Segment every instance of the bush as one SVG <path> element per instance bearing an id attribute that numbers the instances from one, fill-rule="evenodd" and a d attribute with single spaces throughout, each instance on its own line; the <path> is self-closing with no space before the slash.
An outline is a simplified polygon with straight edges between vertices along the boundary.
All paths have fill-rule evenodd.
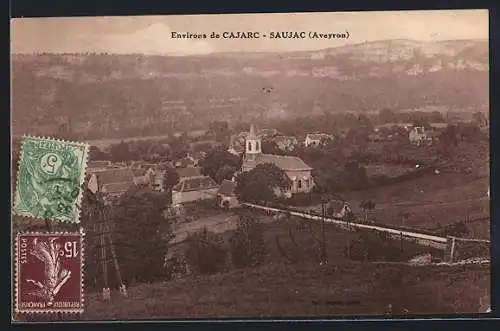
<path id="1" fill-rule="evenodd" d="M 213 274 L 224 270 L 226 265 L 227 251 L 221 236 L 209 231 L 206 227 L 202 231 L 189 236 L 187 240 L 187 247 L 185 254 L 186 261 L 192 271 L 196 274 Z"/>
<path id="2" fill-rule="evenodd" d="M 420 246 L 414 242 L 406 241 L 401 244 L 400 240 L 390 238 L 386 232 L 374 232 L 361 230 L 358 238 L 350 242 L 349 249 L 349 257 L 354 260 L 363 260 L 398 261 L 407 261 L 414 256 L 420 254 L 429 252 L 434 256 L 440 256 L 443 254 L 439 250 Z"/>
<path id="3" fill-rule="evenodd" d="M 442 229 L 438 232 L 438 235 L 443 236 L 453 236 L 458 237 L 465 236 L 469 232 L 467 227 L 464 221 L 461 221 L 447 225 Z"/>
<path id="4" fill-rule="evenodd" d="M 253 219 L 245 216 L 240 216 L 237 227 L 230 240 L 231 257 L 231 261 L 234 267 L 240 268 L 259 265 L 262 261 L 266 251 L 263 235 L 262 225 Z"/>

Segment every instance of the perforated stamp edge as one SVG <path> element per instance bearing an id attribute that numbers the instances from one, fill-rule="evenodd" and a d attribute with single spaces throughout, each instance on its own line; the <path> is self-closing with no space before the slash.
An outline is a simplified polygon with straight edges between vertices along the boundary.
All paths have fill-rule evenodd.
<path id="1" fill-rule="evenodd" d="M 15 261 L 14 284 L 14 312 L 17 314 L 52 314 L 56 313 L 73 314 L 83 314 L 85 305 L 84 294 L 84 278 L 85 274 L 84 270 L 85 266 L 85 233 L 81 227 L 79 232 L 22 232 L 17 233 L 15 243 Z M 80 236 L 80 275 L 81 279 L 80 286 L 80 297 L 81 307 L 79 308 L 42 309 L 19 309 L 19 255 L 19 240 L 21 236 L 44 236 L 48 237 L 55 236 Z"/>
<path id="2" fill-rule="evenodd" d="M 70 145 L 75 145 L 84 148 L 84 154 L 82 162 L 82 169 L 79 180 L 79 193 L 76 200 L 76 208 L 77 210 L 75 219 L 71 220 L 67 220 L 56 218 L 44 218 L 28 212 L 20 212 L 16 210 L 16 208 L 20 202 L 20 196 L 18 191 L 19 183 L 19 175 L 16 176 L 16 184 L 14 197 L 14 202 L 12 210 L 15 215 L 19 216 L 45 220 L 62 222 L 72 224 L 76 224 L 80 223 L 81 206 L 81 202 L 83 195 L 83 191 L 82 187 L 86 177 L 89 155 L 90 145 L 86 143 L 71 141 L 49 137 L 44 137 L 28 135 L 23 135 L 21 139 L 21 145 L 17 167 L 17 174 L 18 174 L 23 161 L 24 149 L 24 144 L 26 139 L 54 141 Z"/>

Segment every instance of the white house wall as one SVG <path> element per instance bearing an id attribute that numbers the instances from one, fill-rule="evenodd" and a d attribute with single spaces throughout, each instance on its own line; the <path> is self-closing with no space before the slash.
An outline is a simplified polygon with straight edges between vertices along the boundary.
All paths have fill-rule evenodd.
<path id="1" fill-rule="evenodd" d="M 213 199 L 217 196 L 218 188 L 209 189 L 194 191 L 189 191 L 185 192 L 173 191 L 172 194 L 172 204 L 175 205 L 198 200 L 204 200 Z"/>

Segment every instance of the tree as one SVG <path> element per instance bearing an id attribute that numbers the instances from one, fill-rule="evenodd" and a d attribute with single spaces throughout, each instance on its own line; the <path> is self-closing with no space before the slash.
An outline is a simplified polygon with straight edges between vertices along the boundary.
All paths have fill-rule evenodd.
<path id="1" fill-rule="evenodd" d="M 209 176 L 216 181 L 216 176 L 218 171 L 225 166 L 229 166 L 235 169 L 239 169 L 241 166 L 241 159 L 237 156 L 223 150 L 214 150 L 206 155 L 206 157 L 199 162 L 199 165 L 202 169 L 202 174 Z"/>
<path id="2" fill-rule="evenodd" d="M 445 123 L 445 119 L 442 113 L 438 111 L 434 111 L 430 113 L 430 118 L 429 120 L 434 123 Z"/>
<path id="3" fill-rule="evenodd" d="M 127 192 L 120 198 L 116 207 L 112 214 L 112 219 L 117 230 L 115 236 L 116 250 L 125 280 L 150 281 L 164 276 L 163 262 L 168 249 L 168 242 L 174 237 L 169 223 L 163 216 L 163 211 L 165 206 L 166 194 L 154 192 L 147 189 L 133 188 Z"/>
<path id="4" fill-rule="evenodd" d="M 108 154 L 103 152 L 97 147 L 93 145 L 89 147 L 89 158 L 92 160 L 106 160 L 109 156 Z"/>
<path id="5" fill-rule="evenodd" d="M 169 141 L 170 149 L 172 156 L 173 159 L 179 159 L 185 157 L 187 154 L 189 149 L 188 146 L 187 136 L 184 132 L 181 136 L 177 137 L 173 137 L 171 141 Z"/>
<path id="6" fill-rule="evenodd" d="M 402 219 L 402 222 L 403 226 L 406 226 L 408 220 L 410 215 L 409 214 L 408 212 L 400 212 L 399 214 L 398 212 L 398 217 L 399 215 Z"/>
<path id="7" fill-rule="evenodd" d="M 472 119 L 475 124 L 480 127 L 485 126 L 483 125 L 487 124 L 487 120 L 485 116 L 482 112 L 476 112 L 472 114 Z"/>
<path id="8" fill-rule="evenodd" d="M 369 182 L 368 176 L 365 167 L 358 162 L 354 160 L 349 160 L 351 161 L 346 162 L 344 166 L 343 186 L 350 189 L 357 189 L 365 187 Z"/>
<path id="9" fill-rule="evenodd" d="M 263 234 L 263 228 L 261 223 L 247 215 L 240 215 L 237 226 L 230 240 L 231 260 L 234 267 L 239 268 L 250 266 L 255 266 L 260 264 L 265 256 L 266 250 Z"/>
<path id="10" fill-rule="evenodd" d="M 230 132 L 229 129 L 228 123 L 225 121 L 215 121 L 211 123 L 210 124 L 207 133 L 207 135 L 212 137 L 218 142 L 225 142 L 229 141 Z"/>
<path id="11" fill-rule="evenodd" d="M 226 265 L 227 252 L 222 237 L 210 231 L 205 227 L 202 231 L 189 236 L 187 240 L 187 247 L 185 251 L 185 257 L 187 262 L 191 269 L 197 274 L 212 274 L 224 270 Z"/>
<path id="12" fill-rule="evenodd" d="M 383 124 L 387 123 L 396 122 L 396 113 L 392 110 L 388 108 L 384 108 L 379 111 L 378 116 L 379 121 Z"/>
<path id="13" fill-rule="evenodd" d="M 264 154 L 268 154 L 279 155 L 284 153 L 279 149 L 277 143 L 270 139 L 264 139 L 262 142 L 262 151 Z"/>
<path id="14" fill-rule="evenodd" d="M 224 180 L 228 180 L 232 179 L 233 176 L 237 170 L 237 168 L 233 166 L 229 165 L 223 165 L 217 172 L 214 179 L 216 182 L 220 184 Z"/>
<path id="15" fill-rule="evenodd" d="M 374 209 L 376 205 L 372 200 L 364 200 L 360 203 L 360 207 L 364 212 L 364 221 L 367 222 L 368 220 L 368 212 Z"/>
<path id="16" fill-rule="evenodd" d="M 444 132 L 441 134 L 440 139 L 440 146 L 441 154 L 445 155 L 446 156 L 450 156 L 458 145 L 457 132 L 456 127 L 453 125 L 448 125 Z"/>
<path id="17" fill-rule="evenodd" d="M 277 197 L 277 193 L 290 187 L 291 181 L 283 170 L 279 168 L 274 164 L 270 163 L 263 164 L 260 164 L 250 171 L 239 174 L 237 178 L 237 187 L 236 185 L 235 193 L 240 201 L 256 202 L 265 201 L 274 201 Z"/>
<path id="18" fill-rule="evenodd" d="M 136 153 L 131 152 L 130 147 L 128 143 L 122 140 L 119 144 L 112 145 L 111 148 L 111 153 L 110 157 L 112 161 L 116 162 L 134 160 L 138 156 L 134 154 Z"/>
<path id="19" fill-rule="evenodd" d="M 171 167 L 167 167 L 163 170 L 165 171 L 163 180 L 163 184 L 164 188 L 168 195 L 168 200 L 167 204 L 172 202 L 172 188 L 178 183 L 180 179 L 178 174 L 176 170 Z"/>

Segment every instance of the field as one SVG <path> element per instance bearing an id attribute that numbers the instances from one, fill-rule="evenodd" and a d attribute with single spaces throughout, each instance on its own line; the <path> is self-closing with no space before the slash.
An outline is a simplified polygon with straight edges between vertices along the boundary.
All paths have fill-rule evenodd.
<path id="1" fill-rule="evenodd" d="M 457 173 L 444 173 L 437 174 L 429 174 L 416 179 L 386 186 L 365 190 L 340 193 L 341 197 L 349 202 L 357 218 L 362 218 L 364 214 L 360 207 L 361 200 L 373 200 L 376 204 L 375 209 L 369 212 L 368 219 L 380 224 L 404 226 L 418 229 L 433 230 L 437 231 L 447 225 L 462 221 L 466 222 L 469 232 L 466 237 L 489 239 L 490 235 L 490 222 L 480 218 L 487 218 L 490 214 L 490 201 L 487 195 L 489 181 L 488 177 L 479 177 Z M 302 209 L 321 211 L 320 204 Z M 408 213 L 408 218 L 404 219 L 401 213 Z"/>
<path id="2" fill-rule="evenodd" d="M 355 262 L 345 256 L 345 246 L 359 234 L 343 232 L 328 224 L 326 230 L 328 265 L 319 265 L 321 228 L 317 222 L 305 223 L 297 219 L 274 221 L 268 216 L 255 214 L 265 225 L 264 235 L 268 253 L 261 267 L 236 270 L 209 276 L 191 276 L 173 281 L 133 286 L 129 289 L 129 297 L 123 299 L 116 290 L 110 303 L 102 302 L 98 293 L 87 295 L 87 307 L 83 319 L 183 318 L 222 317 L 251 317 L 324 316 L 358 314 L 369 315 L 381 315 L 388 312 L 388 305 L 392 305 L 393 315 L 414 314 L 436 314 L 476 312 L 483 311 L 488 307 L 490 279 L 489 266 L 412 266 L 405 263 L 372 261 Z M 299 250 L 295 263 L 288 261 L 277 248 L 276 237 L 280 241 L 283 251 Z M 181 250 L 182 244 L 178 244 L 176 250 Z M 231 233 L 226 232 L 222 235 L 226 237 Z"/>

